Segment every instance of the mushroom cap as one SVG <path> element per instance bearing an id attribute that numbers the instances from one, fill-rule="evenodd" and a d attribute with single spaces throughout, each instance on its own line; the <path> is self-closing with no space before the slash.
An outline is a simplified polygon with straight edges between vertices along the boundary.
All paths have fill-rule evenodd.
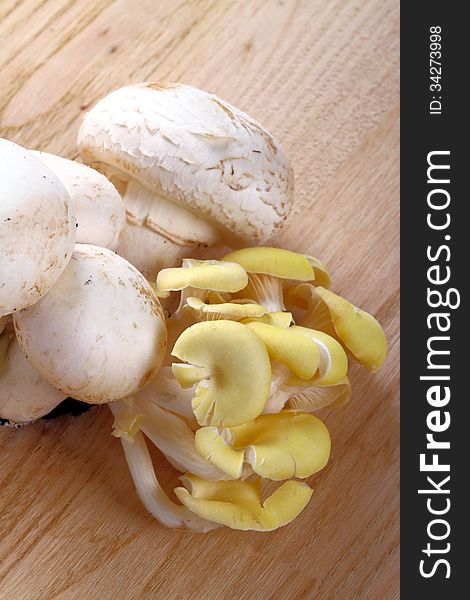
<path id="1" fill-rule="evenodd" d="M 283 225 L 293 200 L 293 172 L 286 154 L 278 142 L 252 118 L 214 95 L 190 86 L 177 83 L 142 83 L 121 88 L 104 97 L 86 115 L 78 135 L 78 145 L 84 162 L 123 181 L 133 178 L 158 195 L 184 207 L 220 227 L 236 239 L 263 243 L 274 235 Z"/>
<path id="2" fill-rule="evenodd" d="M 205 519 L 239 530 L 271 531 L 288 523 L 298 516 L 308 503 L 314 491 L 306 484 L 295 480 L 286 481 L 275 491 L 263 501 L 260 486 L 260 479 L 241 481 L 207 481 L 188 473 L 184 477 L 180 478 L 186 487 L 177 487 L 174 491 L 179 500 L 194 513 Z"/>
<path id="3" fill-rule="evenodd" d="M 14 337 L 9 342 L 6 356 L 0 362 L 0 419 L 5 419 L 14 423 L 24 423 L 36 420 L 48 413 L 60 403 L 65 398 L 64 394 L 50 386 L 30 364 L 25 357 Z M 6 331 L 1 337 L 7 336 Z"/>
<path id="4" fill-rule="evenodd" d="M 15 315 L 14 324 L 19 343 L 33 365 L 50 384 L 76 399 L 92 403 L 103 403 L 125 397 L 144 387 L 155 376 L 163 358 L 166 345 L 166 331 L 162 309 L 149 283 L 130 263 L 107 249 L 77 244 L 69 265 L 53 289 L 37 304 Z"/>
<path id="5" fill-rule="evenodd" d="M 66 189 L 54 173 L 28 151 L 18 145 L 0 138 L 0 178 L 2 182 L 2 193 L 0 197 L 0 316 L 10 314 L 35 303 L 56 283 L 71 257 L 75 240 L 75 217 L 73 207 Z"/>
<path id="6" fill-rule="evenodd" d="M 201 456 L 218 468 L 235 478 L 240 477 L 244 461 L 250 464 L 254 472 L 264 478 L 279 481 L 295 477 L 306 478 L 320 470 L 327 464 L 331 447 L 329 432 L 324 423 L 311 414 L 283 411 L 276 414 L 264 414 L 247 423 L 220 431 L 215 427 L 203 427 L 195 433 L 195 445 Z"/>
<path id="7" fill-rule="evenodd" d="M 105 176 L 93 169 L 83 164 L 44 152 L 35 151 L 31 152 L 44 163 L 62 182 L 70 196 L 75 209 L 77 220 L 76 243 L 92 244 L 113 250 L 117 248 L 126 220 L 124 204 L 118 192 L 114 186 Z"/>
<path id="8" fill-rule="evenodd" d="M 156 282 L 157 290 L 161 292 L 177 291 L 185 289 L 189 287 L 200 289 L 230 292 L 238 291 L 246 287 L 248 281 L 248 277 L 244 269 L 239 264 L 226 261 L 185 259 L 182 267 L 162 269 L 158 274 Z"/>
<path id="9" fill-rule="evenodd" d="M 269 395 L 271 376 L 271 364 L 264 344 L 249 328 L 235 321 L 221 320 L 200 322 L 186 329 L 177 340 L 172 351 L 172 355 L 190 365 L 201 369 L 190 368 L 191 373 L 199 380 L 195 388 L 192 406 L 195 417 L 200 425 L 227 426 L 239 425 L 256 417 L 261 413 Z M 196 383 L 181 370 L 186 367 L 176 367 L 173 371 L 180 384 Z"/>
<path id="10" fill-rule="evenodd" d="M 262 274 L 275 277 L 282 279 L 289 279 L 301 281 L 312 281 L 315 277 L 315 272 L 308 258 L 301 254 L 280 248 L 260 247 L 238 249 L 224 256 L 222 260 L 238 263 L 250 274 Z"/>
<path id="11" fill-rule="evenodd" d="M 380 324 L 372 315 L 356 307 L 348 301 L 329 290 L 318 286 L 315 291 L 327 307 L 335 330 L 338 337 L 345 346 L 360 363 L 374 372 L 379 370 L 384 363 L 387 353 L 387 342 L 385 334 Z"/>

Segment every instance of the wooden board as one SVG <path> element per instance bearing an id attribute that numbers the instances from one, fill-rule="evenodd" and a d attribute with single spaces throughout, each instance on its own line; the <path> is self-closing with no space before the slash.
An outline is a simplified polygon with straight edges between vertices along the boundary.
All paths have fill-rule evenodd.
<path id="1" fill-rule="evenodd" d="M 271 534 L 218 531 L 202 536 L 164 529 L 147 515 L 136 497 L 119 442 L 110 436 L 112 419 L 106 407 L 95 409 L 80 418 L 62 418 L 54 422 L 41 422 L 19 432 L 0 431 L 0 600 L 166 599 L 262 600 L 293 599 L 398 599 L 398 119 L 399 10 L 397 0 L 127 0 L 46 0 L 0 0 L 0 135 L 22 144 L 75 158 L 75 137 L 84 111 L 106 92 L 124 84 L 146 80 L 178 80 L 207 89 L 252 114 L 281 139 L 292 158 L 296 177 L 296 207 L 278 244 L 318 256 L 328 264 L 333 275 L 333 288 L 377 316 L 388 334 L 391 350 L 384 369 L 375 376 L 353 367 L 353 399 L 346 407 L 322 413 L 332 433 L 333 447 L 330 465 L 310 482 L 316 489 L 311 504 L 293 524 Z M 155 455 L 164 484 L 174 480 L 170 469 Z"/>

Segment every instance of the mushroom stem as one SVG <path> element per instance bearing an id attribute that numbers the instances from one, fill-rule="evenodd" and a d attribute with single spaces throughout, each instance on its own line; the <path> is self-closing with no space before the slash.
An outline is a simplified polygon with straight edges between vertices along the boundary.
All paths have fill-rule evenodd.
<path id="1" fill-rule="evenodd" d="M 266 274 L 256 273 L 249 273 L 249 282 L 246 288 L 239 292 L 238 296 L 252 299 L 265 308 L 269 312 L 281 312 L 286 310 L 283 299 L 283 288 L 281 279 Z"/>
<path id="2" fill-rule="evenodd" d="M 212 246 L 220 239 L 220 232 L 206 220 L 201 219 L 189 210 L 178 205 L 168 200 L 163 196 L 152 192 L 135 179 L 129 179 L 123 197 L 127 219 L 127 224 L 123 231 L 117 251 L 149 278 L 153 278 L 160 269 L 174 265 L 181 259 L 190 255 L 199 247 Z"/>
<path id="3" fill-rule="evenodd" d="M 156 519 L 165 526 L 173 528 L 186 528 L 201 532 L 207 532 L 220 526 L 197 516 L 186 507 L 172 502 L 161 487 L 157 479 L 152 461 L 142 433 L 138 432 L 132 442 L 121 437 L 121 441 L 128 466 L 138 494 L 147 511 Z"/>
<path id="4" fill-rule="evenodd" d="M 130 422 L 137 423 L 137 428 L 143 432 L 173 463 L 178 465 L 181 471 L 188 471 L 208 480 L 214 480 L 229 479 L 226 475 L 201 457 L 195 449 L 194 434 L 185 422 L 175 415 L 166 411 L 148 400 L 140 399 L 138 395 L 122 401 L 114 402 L 109 405 L 116 418 L 114 426 L 114 435 L 128 439 L 133 437 L 133 433 L 126 431 L 120 427 L 120 422 L 123 417 L 126 424 Z M 129 413 L 140 419 L 129 420 Z"/>
<path id="5" fill-rule="evenodd" d="M 263 414 L 273 414 L 278 413 L 282 410 L 289 399 L 291 392 L 286 388 L 286 383 L 291 375 L 290 371 L 286 366 L 274 361 L 272 365 L 272 377 L 269 397 L 263 410 Z"/>
<path id="6" fill-rule="evenodd" d="M 182 389 L 172 372 L 171 366 L 163 366 L 160 369 L 156 378 L 150 382 L 147 386 L 138 393 L 139 400 L 155 404 L 168 411 L 184 417 L 189 420 L 194 420 L 194 417 L 191 404 L 193 396 L 193 390 L 189 389 Z"/>

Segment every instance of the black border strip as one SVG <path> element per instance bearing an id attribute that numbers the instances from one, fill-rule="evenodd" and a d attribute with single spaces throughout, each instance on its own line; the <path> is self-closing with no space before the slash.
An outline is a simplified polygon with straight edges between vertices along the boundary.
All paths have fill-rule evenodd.
<path id="1" fill-rule="evenodd" d="M 470 131 L 468 111 L 463 108 L 468 85 L 464 59 L 470 55 L 468 47 L 469 27 L 463 13 L 465 3 L 428 1 L 423 3 L 403 2 L 401 6 L 401 487 L 401 598 L 451 599 L 466 597 L 467 551 L 464 546 L 468 527 L 466 484 L 470 449 L 466 442 L 470 443 L 469 394 L 466 375 L 470 370 L 466 345 L 470 329 L 465 313 L 468 294 L 468 244 L 470 229 L 466 217 L 469 195 L 466 185 L 470 152 L 465 139 Z M 441 90 L 431 90 L 430 53 L 431 26 L 441 27 Z M 458 308 L 430 308 L 427 297 L 427 287 L 445 292 L 451 287 L 459 291 L 461 304 Z M 432 161 L 450 164 L 449 183 L 427 182 L 428 152 L 449 151 L 450 155 L 434 155 Z M 430 210 L 427 196 L 431 189 L 445 189 L 450 197 L 449 208 L 439 211 Z M 426 448 L 429 426 L 444 425 L 449 416 L 451 425 L 444 431 L 434 434 L 434 439 L 450 443 L 450 449 L 431 450 Z M 449 364 L 450 369 L 429 369 L 427 343 L 431 336 L 449 336 L 449 340 L 433 340 L 430 347 L 449 350 L 450 354 L 431 357 L 434 363 Z M 438 385 L 442 397 L 445 385 L 449 387 L 451 400 L 445 405 L 432 407 L 427 398 L 427 389 Z M 439 463 L 450 465 L 450 472 L 420 472 L 420 455 L 424 452 L 428 463 L 437 452 Z M 450 328 L 447 333 L 437 331 L 437 319 L 431 318 L 429 329 L 426 317 L 433 312 L 449 313 Z M 451 220 L 446 230 L 433 230 L 426 222 L 430 211 L 435 223 L 448 212 Z M 430 285 L 428 269 L 435 264 L 440 266 L 429 275 L 442 278 L 450 272 L 449 283 Z M 430 114 L 429 106 L 433 95 L 442 102 L 441 114 Z M 427 475 L 447 493 L 418 493 L 419 489 L 435 490 Z M 451 380 L 420 380 L 420 376 L 449 376 Z M 431 515 L 429 508 L 438 511 L 448 507 L 448 512 L 438 515 Z M 445 171 L 434 170 L 435 178 L 446 179 Z M 444 201 L 447 195 L 438 191 L 432 198 Z M 448 536 L 445 522 L 430 524 L 435 518 L 447 521 L 450 528 Z M 433 536 L 444 538 L 436 541 L 429 537 L 428 526 Z M 425 577 L 420 574 L 420 563 L 422 571 L 433 576 Z M 427 416 L 436 409 L 440 415 Z M 443 326 L 447 320 L 444 316 L 440 322 Z M 439 400 L 437 392 L 431 398 Z M 458 294 L 452 294 L 453 303 Z"/>

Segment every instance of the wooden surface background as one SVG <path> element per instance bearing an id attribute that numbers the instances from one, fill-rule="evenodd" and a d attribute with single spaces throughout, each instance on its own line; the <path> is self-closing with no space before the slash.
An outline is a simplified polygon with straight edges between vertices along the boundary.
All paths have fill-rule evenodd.
<path id="1" fill-rule="evenodd" d="M 376 315 L 387 332 L 391 350 L 384 369 L 377 375 L 353 368 L 353 400 L 343 408 L 323 413 L 332 435 L 333 449 L 329 467 L 310 480 L 316 491 L 309 507 L 293 524 L 270 534 L 221 531 L 202 536 L 165 529 L 147 516 L 135 494 L 119 442 L 110 436 L 112 418 L 105 406 L 80 417 L 38 423 L 20 432 L 0 430 L 0 600 L 60 600 L 209 599 L 213 600 L 342 599 L 393 600 L 398 598 L 398 211 L 399 29 L 398 0 L 46 0 L 0 0 L 0 135 L 27 146 L 75 158 L 75 137 L 84 111 L 114 87 L 144 80 L 182 81 L 212 91 L 256 117 L 283 142 L 292 159 L 296 178 L 296 208 L 277 244 L 316 255 L 330 265 L 334 289 Z M 155 455 L 164 484 L 175 480 L 171 470 Z"/>

